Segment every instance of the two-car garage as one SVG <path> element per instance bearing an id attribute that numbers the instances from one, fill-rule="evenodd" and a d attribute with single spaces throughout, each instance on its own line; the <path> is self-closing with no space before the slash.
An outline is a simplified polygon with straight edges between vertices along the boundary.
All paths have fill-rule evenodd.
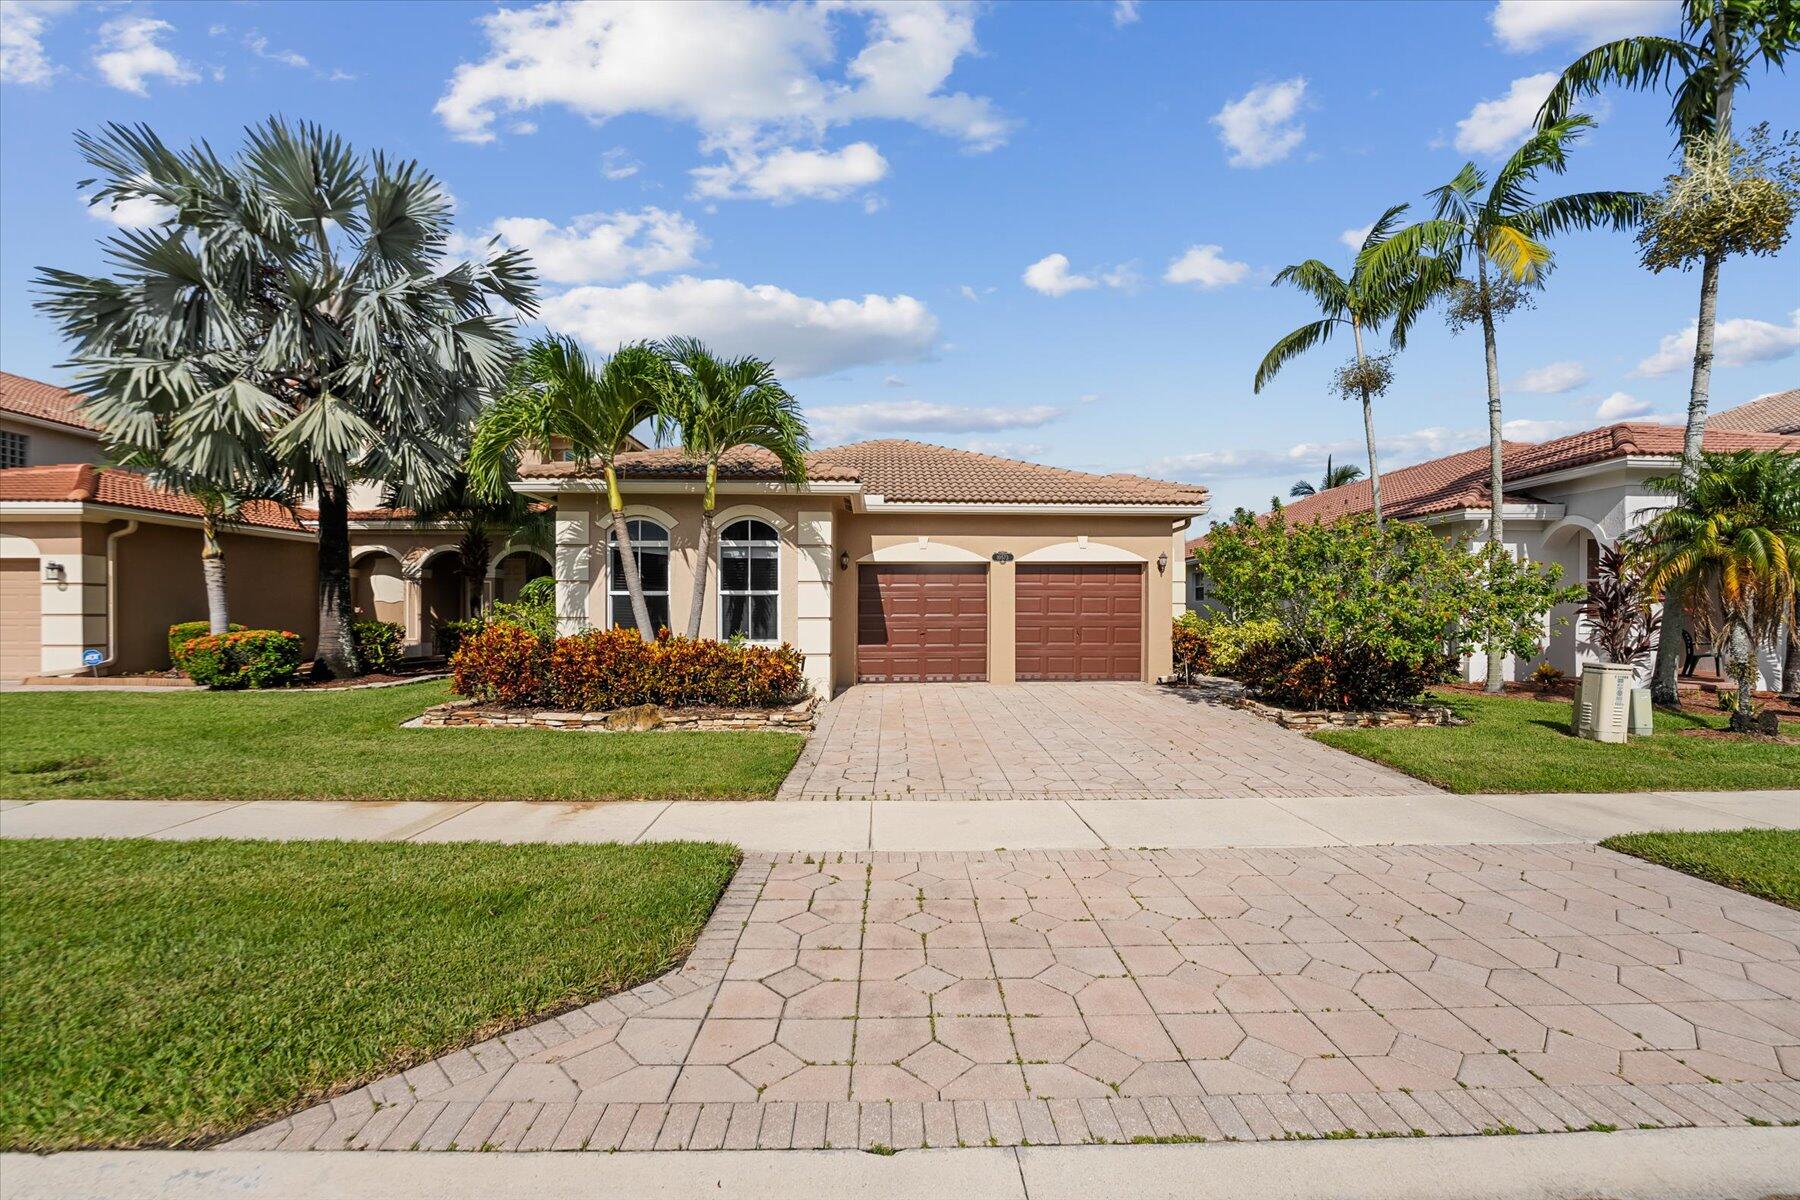
<path id="1" fill-rule="evenodd" d="M 990 604 L 990 569 L 984 564 L 861 564 L 858 570 L 856 672 L 857 682 L 979 682 L 989 679 L 990 643 L 997 640 L 990 615 L 1004 605 Z M 1132 563 L 1074 564 L 1021 562 L 1008 572 L 1013 586 L 1013 676 L 1018 680 L 1136 680 L 1144 677 L 1144 565 Z"/>

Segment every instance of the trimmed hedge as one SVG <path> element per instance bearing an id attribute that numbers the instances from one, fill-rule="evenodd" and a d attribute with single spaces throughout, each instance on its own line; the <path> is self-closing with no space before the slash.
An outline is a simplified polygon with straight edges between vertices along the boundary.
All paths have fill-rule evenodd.
<path id="1" fill-rule="evenodd" d="M 182 646 L 176 665 L 196 683 L 212 689 L 265 688 L 285 686 L 294 679 L 302 662 L 302 638 L 293 632 L 268 630 L 242 630 L 219 635 L 207 635 L 191 639 Z"/>
<path id="2" fill-rule="evenodd" d="M 1273 704 L 1308 710 L 1357 711 L 1397 707 L 1415 702 L 1425 689 L 1455 677 L 1457 660 L 1447 655 L 1432 655 L 1419 662 L 1409 662 L 1360 643 L 1316 644 L 1293 634 L 1253 644 L 1243 651 L 1232 674 Z"/>
<path id="3" fill-rule="evenodd" d="M 351 632 L 359 657 L 367 671 L 378 673 L 390 673 L 402 663 L 404 650 L 404 628 L 397 623 L 374 620 L 352 621 Z"/>
<path id="4" fill-rule="evenodd" d="M 168 647 L 171 664 L 176 662 L 183 646 L 194 638 L 210 636 L 210 621 L 206 619 L 175 623 L 168 628 Z M 246 627 L 234 622 L 228 622 L 227 632 L 233 633 L 245 631 Z"/>
<path id="5" fill-rule="evenodd" d="M 520 625 L 498 620 L 466 638 L 452 659 L 453 689 L 460 695 L 491 704 L 597 711 L 647 704 L 669 707 L 711 706 L 770 707 L 794 701 L 806 693 L 802 655 L 790 646 L 770 647 L 670 636 L 645 643 L 633 629 L 593 630 L 547 642 Z"/>

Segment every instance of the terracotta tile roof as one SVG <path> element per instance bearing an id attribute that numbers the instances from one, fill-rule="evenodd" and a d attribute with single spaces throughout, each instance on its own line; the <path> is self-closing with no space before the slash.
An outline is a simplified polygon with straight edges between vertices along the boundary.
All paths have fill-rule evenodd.
<path id="1" fill-rule="evenodd" d="M 198 517 L 202 511 L 198 501 L 182 493 L 153 489 L 143 475 L 127 470 L 96 467 L 90 464 L 64 464 L 0 470 L 0 501 L 73 501 L 176 515 Z M 287 508 L 269 501 L 251 501 L 234 524 L 298 532 L 308 531 Z"/>
<path id="2" fill-rule="evenodd" d="M 1709 416 L 1706 425 L 1708 431 L 1729 431 L 1760 432 L 1795 435 L 1800 433 L 1800 388 L 1767 395 L 1738 406 Z"/>
<path id="3" fill-rule="evenodd" d="M 619 456 L 615 463 L 622 479 L 700 479 L 703 475 L 702 464 L 684 456 L 680 450 L 667 448 L 629 452 Z M 729 453 L 720 461 L 721 478 L 777 480 L 782 476 L 774 455 L 760 449 L 742 446 Z M 598 471 L 575 462 L 558 462 L 522 465 L 519 472 L 522 478 L 550 479 L 598 476 Z M 807 476 L 812 481 L 854 482 L 859 478 L 855 472 L 815 461 L 818 456 L 809 455 Z"/>
<path id="4" fill-rule="evenodd" d="M 894 502 L 992 504 L 1075 504 L 1197 506 L 1205 504 L 1209 492 L 1202 486 L 1149 479 L 1131 474 L 1098 475 L 906 440 L 874 440 L 818 451 L 808 460 L 854 471 L 861 477 L 865 491 Z"/>
<path id="5" fill-rule="evenodd" d="M 85 398 L 66 389 L 6 372 L 0 372 L 0 411 L 57 423 L 88 432 L 99 433 L 99 427 L 80 410 Z"/>

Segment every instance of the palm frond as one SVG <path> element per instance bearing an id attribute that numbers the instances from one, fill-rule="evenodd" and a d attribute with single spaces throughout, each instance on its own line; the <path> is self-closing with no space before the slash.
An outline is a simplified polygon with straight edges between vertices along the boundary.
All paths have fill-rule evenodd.
<path id="1" fill-rule="evenodd" d="M 1537 121 L 1542 128 L 1567 118 L 1581 98 L 1596 95 L 1609 86 L 1620 86 L 1630 90 L 1650 90 L 1664 85 L 1671 77 L 1690 75 L 1702 60 L 1699 48 L 1671 38 L 1648 36 L 1619 39 L 1590 50 L 1565 69 L 1541 106 Z"/>
<path id="2" fill-rule="evenodd" d="M 1288 361 L 1329 339 L 1335 327 L 1343 322 L 1339 319 L 1327 318 L 1300 327 L 1277 341 L 1258 366 L 1253 383 L 1253 392 L 1260 393 Z"/>

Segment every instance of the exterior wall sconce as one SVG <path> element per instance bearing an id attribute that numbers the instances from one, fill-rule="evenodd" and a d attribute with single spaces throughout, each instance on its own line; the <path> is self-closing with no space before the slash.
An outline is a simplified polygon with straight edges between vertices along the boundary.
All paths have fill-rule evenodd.
<path id="1" fill-rule="evenodd" d="M 63 584 L 67 582 L 67 574 L 65 565 L 55 561 L 45 562 L 44 568 L 45 580 L 50 583 Z"/>
<path id="2" fill-rule="evenodd" d="M 850 563 L 850 557 L 847 551 L 841 551 L 839 557 L 839 562 L 840 570 L 848 570 Z"/>
<path id="3" fill-rule="evenodd" d="M 1167 552 L 1160 553 L 1156 562 L 1159 574 L 1165 574 L 1169 563 L 1169 556 Z"/>

